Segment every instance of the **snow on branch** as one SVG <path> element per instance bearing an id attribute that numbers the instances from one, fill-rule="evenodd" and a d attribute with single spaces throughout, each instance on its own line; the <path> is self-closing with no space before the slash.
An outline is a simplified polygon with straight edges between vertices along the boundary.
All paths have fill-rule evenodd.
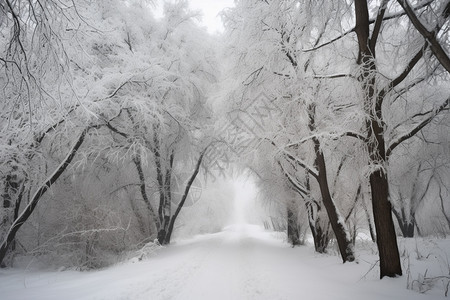
<path id="1" fill-rule="evenodd" d="M 28 204 L 17 218 L 10 227 L 6 235 L 4 240 L 0 246 L 0 263 L 1 263 L 10 245 L 14 239 L 17 232 L 21 227 L 28 219 L 30 217 L 42 196 L 47 192 L 50 188 L 64 172 L 67 167 L 68 167 L 83 143 L 88 132 L 94 126 L 91 126 L 85 129 L 84 129 L 71 149 L 65 158 L 61 163 L 47 179 L 41 184 L 40 188 L 36 191 Z"/>
<path id="2" fill-rule="evenodd" d="M 302 197 L 306 197 L 308 193 L 305 187 L 304 187 L 295 180 L 284 168 L 280 162 L 281 161 L 278 161 L 278 165 L 279 165 L 282 171 L 286 178 L 291 184 L 296 192 L 302 196 Z"/>
<path id="3" fill-rule="evenodd" d="M 383 100 L 385 95 L 402 82 L 408 75 L 414 67 L 420 60 L 423 56 L 428 45 L 425 41 L 425 43 L 422 47 L 407 64 L 403 71 L 396 78 L 389 82 L 389 84 L 379 92 L 377 96 L 378 100 L 378 106 L 381 106 Z"/>
<path id="4" fill-rule="evenodd" d="M 353 137 L 358 139 L 365 143 L 368 142 L 368 138 L 356 132 L 348 131 L 346 132 L 337 133 L 329 132 L 311 135 L 304 138 L 298 141 L 289 144 L 285 147 L 290 148 L 297 147 L 306 142 L 315 138 L 322 138 L 326 137 L 335 140 L 339 138 L 340 137 L 348 136 L 349 137 Z"/>
<path id="5" fill-rule="evenodd" d="M 327 42 L 321 44 L 315 47 L 308 49 L 303 49 L 303 52 L 311 52 L 319 49 L 323 47 L 331 44 L 337 41 L 351 33 L 355 31 L 355 28 L 353 28 L 351 29 L 346 31 L 339 36 Z"/>
<path id="6" fill-rule="evenodd" d="M 440 29 L 440 23 L 444 24 L 444 22 L 450 15 L 450 2 L 443 4 L 445 7 L 442 12 L 442 14 L 440 17 L 444 20 L 441 22 L 438 21 L 436 28 L 430 31 L 426 27 L 419 19 L 414 11 L 414 10 L 406 0 L 396 0 L 401 5 L 409 19 L 417 30 L 426 40 L 430 45 L 431 50 L 435 56 L 444 68 L 450 73 L 450 58 L 441 45 L 437 39 L 437 35 Z"/>
<path id="7" fill-rule="evenodd" d="M 450 97 L 445 100 L 446 101 L 437 108 L 435 110 L 431 111 L 431 115 L 420 123 L 414 128 L 409 132 L 399 137 L 387 148 L 386 153 L 386 157 L 390 157 L 389 156 L 395 148 L 403 142 L 414 136 L 416 134 L 423 128 L 427 125 L 442 111 L 450 104 Z"/>
<path id="8" fill-rule="evenodd" d="M 310 166 L 304 161 L 296 157 L 287 151 L 283 149 L 280 149 L 281 152 L 288 158 L 303 168 L 316 179 L 318 180 L 318 170 L 315 168 L 311 166 Z"/>
<path id="9" fill-rule="evenodd" d="M 316 46 L 312 48 L 301 50 L 304 52 L 310 52 L 314 51 L 331 44 L 339 40 L 344 37 L 353 32 L 355 32 L 356 28 L 357 27 L 354 27 L 344 32 L 340 35 L 333 39 L 329 41 Z M 382 17 L 382 21 L 394 19 L 405 15 L 407 14 L 404 12 L 396 12 L 398 13 L 389 14 L 385 14 L 383 18 Z M 434 0 L 429 0 L 411 9 L 414 10 L 418 10 L 434 2 Z M 369 24 L 372 24 L 376 22 L 378 18 L 378 15 L 377 18 L 373 18 L 369 20 Z"/>
<path id="10" fill-rule="evenodd" d="M 376 43 L 381 29 L 381 24 L 382 24 L 389 0 L 383 0 L 378 10 L 377 19 L 376 17 L 374 28 L 371 35 L 369 43 L 370 48 L 374 53 Z"/>
<path id="11" fill-rule="evenodd" d="M 246 86 L 250 85 L 258 78 L 260 74 L 263 69 L 263 66 L 261 66 L 261 67 L 257 69 L 247 76 L 247 78 L 241 83 Z"/>
<path id="12" fill-rule="evenodd" d="M 68 116 L 71 114 L 80 107 L 83 105 L 81 103 L 77 103 L 68 110 L 64 117 L 63 117 L 57 122 L 47 128 L 36 140 L 36 141 L 39 145 L 47 135 L 48 134 L 53 131 L 60 125 L 67 121 Z M 116 96 L 116 95 L 126 84 L 131 82 L 130 80 L 126 80 L 115 89 L 112 93 L 107 96 L 103 98 L 92 101 L 95 103 L 110 99 Z M 114 130 L 112 130 L 119 134 L 124 135 Z M 109 124 L 108 122 L 108 127 L 110 127 Z"/>
<path id="13" fill-rule="evenodd" d="M 350 74 L 332 74 L 328 75 L 314 75 L 313 78 L 318 79 L 327 79 L 344 78 L 351 78 L 356 79 L 356 77 Z"/>

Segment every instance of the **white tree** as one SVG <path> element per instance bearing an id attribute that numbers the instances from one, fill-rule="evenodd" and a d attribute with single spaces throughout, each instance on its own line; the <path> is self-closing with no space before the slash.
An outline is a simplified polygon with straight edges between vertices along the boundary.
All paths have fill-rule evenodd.
<path id="1" fill-rule="evenodd" d="M 298 6 L 296 1 L 242 1 L 232 10 L 225 14 L 230 37 L 230 50 L 236 57 L 234 74 L 238 79 L 235 83 L 231 97 L 237 104 L 238 109 L 245 110 L 251 119 L 259 118 L 260 110 L 271 110 L 270 105 L 274 106 L 273 110 L 279 110 L 277 116 L 266 120 L 268 124 L 261 123 L 264 133 L 257 137 L 270 143 L 279 153 L 282 159 L 294 164 L 294 173 L 306 170 L 313 182 L 312 189 L 320 192 L 319 198 L 326 211 L 337 240 L 343 261 L 353 261 L 354 257 L 350 237 L 348 230 L 336 201 L 333 199 L 327 175 L 326 155 L 324 149 L 327 140 L 335 138 L 340 132 L 330 126 L 334 120 L 338 124 L 337 116 L 333 111 L 334 99 L 330 100 L 330 91 L 321 92 L 321 80 L 318 76 L 307 77 L 314 63 L 309 55 L 300 55 L 297 46 L 309 38 L 303 31 L 309 19 L 304 11 Z M 258 93 L 263 93 L 267 99 L 265 103 L 258 103 Z M 316 135 L 323 131 L 329 131 L 329 136 Z M 249 125 L 250 120 L 243 120 Z"/>

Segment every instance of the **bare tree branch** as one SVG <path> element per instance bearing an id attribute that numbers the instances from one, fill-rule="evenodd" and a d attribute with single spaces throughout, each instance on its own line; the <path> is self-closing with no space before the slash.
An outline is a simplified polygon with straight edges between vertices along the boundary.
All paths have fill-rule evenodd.
<path id="1" fill-rule="evenodd" d="M 421 49 L 421 50 L 417 52 L 415 56 L 410 60 L 403 71 L 396 78 L 389 82 L 389 84 L 378 93 L 377 98 L 377 108 L 379 111 L 381 107 L 384 99 L 387 93 L 388 93 L 395 87 L 401 83 L 409 74 L 414 67 L 419 61 L 423 56 L 427 47 L 427 46 L 426 42 Z"/>
<path id="2" fill-rule="evenodd" d="M 356 77 L 351 74 L 333 74 L 329 75 L 314 75 L 313 78 L 318 79 L 327 79 L 344 78 L 351 78 L 356 79 Z"/>
<path id="3" fill-rule="evenodd" d="M 90 126 L 85 129 L 82 132 L 64 160 L 61 163 L 49 177 L 43 182 L 39 188 L 34 194 L 32 198 L 28 204 L 22 212 L 10 227 L 6 235 L 4 240 L 0 246 L 0 264 L 1 264 L 6 254 L 9 247 L 14 240 L 17 232 L 21 227 L 28 219 L 32 214 L 39 201 L 41 198 L 59 178 L 70 164 L 73 159 L 84 141 L 86 136 L 90 129 L 94 128 L 96 126 Z"/>
<path id="4" fill-rule="evenodd" d="M 373 29 L 371 37 L 370 36 L 369 46 L 373 54 L 374 52 L 375 54 L 375 48 L 376 44 L 381 28 L 381 24 L 382 24 L 389 0 L 383 0 L 379 8 L 377 17 L 375 21 L 374 29 Z"/>
<path id="5" fill-rule="evenodd" d="M 318 180 L 318 171 L 314 167 L 310 166 L 305 162 L 302 160 L 297 158 L 286 150 L 281 148 L 277 146 L 275 142 L 266 138 L 269 142 L 283 153 L 283 155 L 284 155 L 291 160 L 291 161 L 296 163 L 303 168 L 316 179 Z"/>
<path id="6" fill-rule="evenodd" d="M 334 140 L 344 136 L 353 137 L 360 140 L 365 143 L 368 142 L 368 138 L 356 132 L 346 131 L 348 132 L 336 133 L 331 132 L 327 133 L 328 132 L 318 134 L 314 134 L 306 137 L 298 141 L 291 143 L 286 146 L 288 148 L 293 148 L 297 147 L 306 142 L 315 138 L 322 137 L 326 137 L 330 138 Z"/>
<path id="7" fill-rule="evenodd" d="M 424 120 L 409 132 L 401 136 L 396 140 L 387 148 L 386 153 L 386 157 L 390 157 L 389 156 L 395 148 L 403 142 L 414 136 L 417 133 L 424 127 L 430 123 L 436 116 L 448 106 L 449 106 L 450 101 L 450 97 L 449 97 L 438 108 L 431 112 L 431 115 Z"/>
<path id="8" fill-rule="evenodd" d="M 312 48 L 308 49 L 304 49 L 301 51 L 305 52 L 309 52 L 317 50 L 323 47 L 331 44 L 339 40 L 344 37 L 353 32 L 357 29 L 353 27 L 335 38 L 327 42 L 323 43 L 319 45 L 316 45 Z M 383 17 L 382 21 L 394 19 L 405 15 L 407 14 L 404 12 L 400 12 L 400 13 L 396 13 L 387 15 Z M 434 2 L 434 0 L 429 0 L 413 8 L 413 10 L 418 10 Z M 377 19 L 371 19 L 369 20 L 369 24 L 373 24 L 374 23 L 378 20 L 378 16 Z"/>
<path id="9" fill-rule="evenodd" d="M 295 191 L 303 197 L 306 197 L 308 194 L 306 188 L 301 185 L 295 180 L 291 177 L 291 176 L 284 168 L 280 162 L 279 160 L 278 163 L 278 164 L 280 167 L 287 180 L 290 182 L 293 187 Z"/>
<path id="10" fill-rule="evenodd" d="M 414 26 L 430 45 L 431 50 L 435 56 L 444 68 L 450 73 L 450 58 L 441 45 L 437 39 L 437 35 L 439 31 L 439 27 L 436 27 L 433 31 L 429 31 L 422 23 L 416 15 L 414 10 L 406 0 L 396 0 L 402 7 L 410 20 Z M 449 3 L 446 3 L 447 7 L 443 11 L 442 17 L 445 19 L 449 18 L 448 9 Z"/>

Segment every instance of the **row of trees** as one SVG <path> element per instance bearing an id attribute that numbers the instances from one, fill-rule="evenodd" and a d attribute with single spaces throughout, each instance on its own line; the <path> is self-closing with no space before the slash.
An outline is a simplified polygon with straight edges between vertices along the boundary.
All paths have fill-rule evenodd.
<path id="1" fill-rule="evenodd" d="M 381 277 L 402 275 L 394 225 L 394 216 L 404 236 L 412 236 L 415 229 L 429 230 L 421 223 L 432 211 L 450 227 L 448 206 L 449 154 L 448 118 L 449 96 L 449 1 L 356 1 L 242 0 L 223 14 L 227 32 L 222 40 L 208 35 L 194 23 L 197 15 L 189 11 L 185 0 L 165 5 L 163 18 L 153 19 L 147 2 L 110 0 L 97 3 L 89 1 L 6 1 L 0 5 L 0 79 L 3 99 L 0 110 L 0 186 L 2 206 L 0 233 L 0 263 L 9 265 L 13 254 L 23 252 L 43 254 L 60 246 L 66 252 L 75 248 L 77 264 L 91 265 L 97 251 L 103 258 L 106 252 L 117 254 L 156 239 L 161 244 L 169 244 L 181 210 L 189 199 L 202 167 L 220 167 L 232 157 L 258 177 L 261 189 L 268 199 L 281 201 L 286 212 L 288 234 L 292 244 L 301 243 L 307 226 L 311 232 L 317 252 L 326 252 L 331 236 L 335 237 L 343 261 L 353 261 L 357 226 L 364 221 L 379 249 Z M 217 121 L 208 107 L 208 97 L 219 79 L 223 98 L 215 108 L 228 122 Z M 219 77 L 219 66 L 226 66 L 226 78 Z M 218 55 L 218 45 L 226 45 L 222 56 Z"/>
<path id="2" fill-rule="evenodd" d="M 281 190 L 292 190 L 286 196 L 288 232 L 293 245 L 299 241 L 295 228 L 298 206 L 305 211 L 317 251 L 323 252 L 327 245 L 330 227 L 336 239 L 343 262 L 354 260 L 353 238 L 349 229 L 351 217 L 357 215 L 366 219 L 372 238 L 376 238 L 380 259 L 380 277 L 402 275 L 392 211 L 405 237 L 411 236 L 417 226 L 416 213 L 421 206 L 432 207 L 430 201 L 442 203 L 440 213 L 447 217 L 445 212 L 449 163 L 448 142 L 449 73 L 448 62 L 450 17 L 450 3 L 446 1 L 370 1 L 366 0 L 317 2 L 313 1 L 265 1 L 247 0 L 237 2 L 236 7 L 224 13 L 229 40 L 228 55 L 234 57 L 229 70 L 237 80 L 228 82 L 234 92 L 227 95 L 232 103 L 231 111 L 243 111 L 241 119 L 247 118 L 246 124 L 259 117 L 264 119 L 263 130 L 251 130 L 252 135 L 246 135 L 257 146 L 243 158 L 245 164 L 257 173 L 263 185 L 276 185 Z M 265 94 L 268 101 L 261 101 L 254 95 Z M 369 212 L 368 198 L 373 207 Z"/>
<path id="3" fill-rule="evenodd" d="M 217 78 L 214 40 L 195 24 L 197 15 L 189 11 L 185 0 L 165 5 L 162 20 L 152 18 L 151 7 L 146 2 L 98 1 L 31 1 L 27 2 L 7 0 L 0 7 L 0 83 L 2 87 L 0 138 L 0 183 L 2 207 L 0 234 L 0 264 L 11 264 L 11 254 L 25 252 L 43 254 L 61 245 L 74 245 L 70 251 L 82 249 L 76 263 L 90 267 L 95 248 L 101 247 L 104 252 L 117 253 L 156 239 L 161 244 L 168 244 L 181 210 L 200 171 L 205 153 L 211 143 L 211 113 L 206 102 L 208 93 Z"/>

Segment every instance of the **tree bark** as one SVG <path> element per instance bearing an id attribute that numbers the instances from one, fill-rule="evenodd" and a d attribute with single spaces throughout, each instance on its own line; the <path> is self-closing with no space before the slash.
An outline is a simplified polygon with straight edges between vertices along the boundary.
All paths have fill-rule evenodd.
<path id="1" fill-rule="evenodd" d="M 300 245 L 300 239 L 298 225 L 298 217 L 296 211 L 291 208 L 289 204 L 287 206 L 287 233 L 288 239 L 291 244 L 293 247 L 299 245 Z"/>
<path id="2" fill-rule="evenodd" d="M 402 233 L 403 237 L 407 238 L 411 238 L 414 237 L 415 225 L 414 219 L 408 220 L 406 218 L 403 207 L 402 210 L 402 214 L 401 214 L 394 208 L 393 207 L 393 212 L 395 217 L 396 217 L 399 227 Z M 411 218 L 413 218 L 413 216 L 411 213 Z"/>
<path id="3" fill-rule="evenodd" d="M 138 150 L 138 152 L 133 159 L 133 161 L 136 167 L 138 174 L 140 182 L 139 186 L 142 198 L 147 207 L 153 222 L 154 222 L 157 233 L 159 231 L 160 227 L 159 219 L 154 210 L 149 198 L 147 194 L 145 179 L 144 172 L 142 166 L 142 161 L 140 152 Z M 140 216 L 136 214 L 136 216 L 139 220 Z M 141 220 L 140 223 L 142 223 Z"/>
<path id="4" fill-rule="evenodd" d="M 359 48 L 358 62 L 361 66 L 361 75 L 360 79 L 364 94 L 364 106 L 369 117 L 366 125 L 368 134 L 368 141 L 367 146 L 370 157 L 370 161 L 375 164 L 374 168 L 369 177 L 371 189 L 373 213 L 377 237 L 377 244 L 379 252 L 380 262 L 380 279 L 385 276 L 394 277 L 402 274 L 400 259 L 392 215 L 391 208 L 391 204 L 388 199 L 389 194 L 387 174 L 383 171 L 383 165 L 386 161 L 385 144 L 382 120 L 381 104 L 383 99 L 376 97 L 375 92 L 375 75 L 377 71 L 375 63 L 375 53 L 376 41 L 370 41 L 369 28 L 369 18 L 367 0 L 355 0 L 355 8 L 356 22 L 355 31 L 357 35 Z M 378 17 L 383 18 L 382 14 Z"/>
<path id="5" fill-rule="evenodd" d="M 329 243 L 330 237 L 329 239 L 329 234 L 328 227 L 326 230 L 322 225 L 319 216 L 317 216 L 313 219 L 310 219 L 309 223 L 312 236 L 313 236 L 314 245 L 315 247 L 315 251 L 319 253 L 325 253 Z"/>
<path id="6" fill-rule="evenodd" d="M 396 0 L 401 5 L 411 22 L 417 30 L 426 40 L 430 45 L 430 47 L 434 55 L 443 67 L 450 73 L 450 58 L 441 45 L 437 39 L 440 27 L 433 29 L 435 30 L 430 31 L 424 26 L 416 15 L 413 8 L 409 5 L 408 1 L 404 0 Z M 446 6 L 442 11 L 442 21 L 438 19 L 438 23 L 444 24 L 445 20 L 450 16 L 450 3 L 445 4 L 445 2 L 443 1 Z"/>
<path id="7" fill-rule="evenodd" d="M 318 171 L 318 175 L 317 180 L 319 184 L 323 204 L 324 204 L 330 223 L 336 238 L 342 259 L 344 263 L 348 261 L 351 262 L 355 260 L 353 246 L 345 224 L 345 222 L 331 196 L 328 182 L 326 165 L 324 155 L 320 148 L 320 142 L 317 138 L 313 138 L 315 155 L 316 155 L 315 164 Z M 309 121 L 309 126 L 311 131 L 315 131 L 315 106 L 311 105 L 308 109 Z"/>
<path id="8" fill-rule="evenodd" d="M 304 188 L 296 182 L 294 180 L 284 169 L 281 163 L 279 161 L 278 163 L 283 173 L 295 192 L 304 199 L 308 217 L 308 221 L 315 247 L 315 251 L 319 253 L 325 253 L 327 247 L 329 243 L 329 234 L 328 230 L 323 230 L 320 219 L 320 213 L 321 209 L 320 204 L 310 198 L 310 190 L 309 175 L 306 176 L 306 184 Z M 289 209 L 288 212 L 288 239 L 290 234 L 289 225 Z M 316 210 L 314 207 L 315 204 Z"/>
<path id="9" fill-rule="evenodd" d="M 351 262 L 355 259 L 351 240 L 345 227 L 344 220 L 340 214 L 331 196 L 328 185 L 327 177 L 325 160 L 322 152 L 320 152 L 319 145 L 317 144 L 315 145 L 316 157 L 316 161 L 317 167 L 319 171 L 319 177 L 318 179 L 323 203 L 326 209 L 330 222 L 332 228 L 336 238 L 343 262 Z"/>
<path id="10" fill-rule="evenodd" d="M 169 156 L 169 160 L 168 165 L 166 168 L 164 178 L 164 182 L 162 187 L 160 187 L 160 193 L 163 193 L 163 205 L 162 209 L 163 221 L 160 228 L 158 235 L 158 240 L 161 245 L 165 245 L 170 243 L 169 229 L 172 216 L 172 188 L 171 184 L 172 172 L 173 164 L 175 155 L 173 149 Z"/>

